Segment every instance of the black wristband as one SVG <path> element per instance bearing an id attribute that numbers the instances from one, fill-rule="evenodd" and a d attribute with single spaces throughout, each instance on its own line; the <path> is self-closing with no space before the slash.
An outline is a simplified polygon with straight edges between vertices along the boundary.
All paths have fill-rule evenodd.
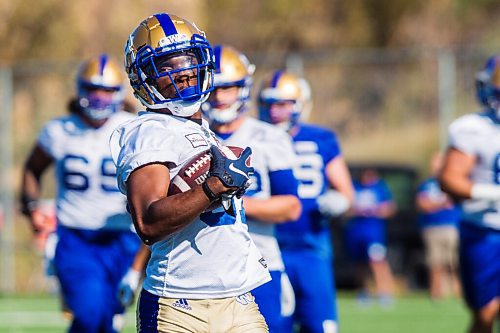
<path id="1" fill-rule="evenodd" d="M 31 213 L 35 210 L 38 205 L 38 200 L 31 197 L 25 194 L 22 194 L 20 199 L 21 203 L 21 211 L 23 215 L 27 216 L 31 216 Z"/>
<path id="2" fill-rule="evenodd" d="M 202 185 L 202 188 L 205 194 L 211 203 L 219 199 L 219 196 L 218 196 L 212 191 L 208 185 L 208 184 L 205 180 Z"/>

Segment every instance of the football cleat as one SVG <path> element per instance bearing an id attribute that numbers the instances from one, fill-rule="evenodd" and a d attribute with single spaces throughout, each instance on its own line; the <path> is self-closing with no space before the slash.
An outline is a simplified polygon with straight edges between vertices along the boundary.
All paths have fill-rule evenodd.
<path id="1" fill-rule="evenodd" d="M 273 75 L 264 80 L 258 92 L 258 100 L 259 118 L 264 121 L 280 126 L 287 131 L 292 128 L 297 124 L 304 105 L 305 99 L 309 98 L 305 89 L 304 80 L 292 73 L 280 70 L 273 72 Z"/>
<path id="2" fill-rule="evenodd" d="M 488 59 L 483 70 L 476 75 L 476 91 L 478 100 L 481 104 L 494 111 L 496 118 L 500 121 L 500 55 L 495 55 Z"/>
<path id="3" fill-rule="evenodd" d="M 109 118 L 111 114 L 118 110 L 122 104 L 124 99 L 124 92 L 123 88 L 124 78 L 121 67 L 107 55 L 104 54 L 84 62 L 79 68 L 77 76 L 77 86 L 78 104 L 83 114 L 88 118 L 95 121 L 103 120 Z"/>
<path id="4" fill-rule="evenodd" d="M 199 30 L 193 23 L 174 15 L 163 13 L 159 13 L 151 16 L 144 20 L 139 25 L 130 35 L 125 47 L 125 68 L 135 95 L 144 106 L 151 110 L 168 109 L 174 116 L 189 117 L 199 110 L 200 106 L 208 97 L 209 93 L 213 88 L 213 72 L 215 67 L 212 49 L 203 31 Z"/>
<path id="5" fill-rule="evenodd" d="M 232 47 L 223 45 L 216 45 L 214 51 L 216 69 L 214 77 L 214 83 L 215 89 L 219 88 L 234 87 L 238 87 L 238 94 L 236 99 L 230 103 L 222 102 L 216 98 L 217 94 L 213 92 L 211 97 L 202 106 L 203 113 L 210 123 L 225 124 L 233 121 L 248 108 L 248 103 L 250 99 L 250 91 L 252 83 L 252 76 L 255 70 L 255 66 L 249 62 L 246 56 Z"/>

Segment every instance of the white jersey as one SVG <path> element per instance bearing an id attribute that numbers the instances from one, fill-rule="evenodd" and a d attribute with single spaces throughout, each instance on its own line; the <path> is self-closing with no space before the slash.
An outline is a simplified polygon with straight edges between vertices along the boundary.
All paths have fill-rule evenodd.
<path id="1" fill-rule="evenodd" d="M 134 115 L 120 111 L 115 113 L 99 128 L 95 129 L 86 124 L 78 115 L 73 114 L 49 121 L 43 128 L 38 138 L 38 145 L 55 160 L 55 174 L 57 183 L 56 212 L 58 223 L 67 227 L 80 229 L 95 230 L 99 229 L 122 230 L 130 229 L 132 221 L 126 210 L 126 197 L 118 191 L 116 180 L 116 168 L 111 157 L 108 142 L 112 131 L 120 124 L 134 117 Z"/>
<path id="2" fill-rule="evenodd" d="M 208 299 L 230 297 L 243 294 L 270 280 L 270 276 L 262 256 L 249 235 L 241 200 L 236 198 L 232 201 L 235 206 L 236 218 L 224 213 L 222 209 L 202 214 L 183 229 L 154 244 L 150 247 L 152 253 L 148 265 L 143 287 L 148 291 L 159 296 L 173 298 Z M 212 145 L 219 144 L 205 122 L 201 125 L 180 117 L 151 112 L 141 112 L 137 118 L 123 125 L 114 132 L 110 142 L 113 158 L 117 166 L 118 185 L 124 194 L 127 190 L 127 180 L 131 172 L 143 165 L 154 162 L 163 162 L 168 166 L 171 178 L 195 155 L 208 149 Z"/>
<path id="3" fill-rule="evenodd" d="M 271 195 L 270 172 L 282 170 L 293 170 L 295 159 L 295 154 L 291 143 L 291 139 L 288 134 L 277 127 L 253 118 L 247 117 L 239 128 L 227 139 L 223 141 L 224 145 L 244 147 L 248 146 L 252 147 L 251 164 L 254 169 L 254 174 L 252 178 L 252 184 L 246 193 L 253 197 L 261 199 L 268 199 Z M 247 217 L 248 224 L 251 235 L 257 246 L 263 255 L 271 271 L 280 270 L 284 270 L 284 266 L 281 255 L 278 243 L 275 237 L 275 225 Z"/>
<path id="4" fill-rule="evenodd" d="M 452 123 L 449 128 L 449 145 L 454 148 L 466 154 L 476 157 L 476 164 L 470 176 L 471 181 L 474 183 L 500 184 L 500 124 L 486 113 L 475 113 L 466 115 L 459 118 Z M 463 215 L 462 220 L 465 222 L 496 229 L 500 229 L 500 202 L 495 203 L 485 200 L 476 200 L 470 199 L 464 201 L 462 205 L 463 211 Z"/>

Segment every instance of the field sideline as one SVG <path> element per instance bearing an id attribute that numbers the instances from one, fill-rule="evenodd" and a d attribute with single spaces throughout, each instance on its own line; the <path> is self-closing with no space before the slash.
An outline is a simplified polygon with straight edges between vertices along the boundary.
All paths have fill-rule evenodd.
<path id="1" fill-rule="evenodd" d="M 430 302 L 424 294 L 417 294 L 398 298 L 392 308 L 382 309 L 375 304 L 360 308 L 351 293 L 340 293 L 339 298 L 339 310 L 341 333 L 398 333 L 402 332 L 409 333 L 458 333 L 465 332 L 469 319 L 461 300 L 448 299 L 437 304 Z M 57 299 L 53 296 L 0 296 L 0 333 L 63 333 L 68 322 L 60 313 Z M 129 311 L 126 317 L 126 327 L 124 333 L 135 332 L 135 324 L 134 311 Z"/>

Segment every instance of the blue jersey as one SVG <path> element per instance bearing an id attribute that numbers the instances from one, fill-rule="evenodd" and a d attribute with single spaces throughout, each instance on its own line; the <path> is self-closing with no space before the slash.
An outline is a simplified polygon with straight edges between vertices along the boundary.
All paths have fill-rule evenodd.
<path id="1" fill-rule="evenodd" d="M 325 167 L 332 160 L 341 155 L 341 150 L 336 136 L 333 131 L 317 126 L 302 124 L 293 138 L 294 148 L 297 155 L 297 161 L 294 173 L 299 182 L 298 195 L 302 204 L 302 213 L 298 221 L 277 226 L 277 238 L 282 249 L 312 249 L 331 255 L 331 248 L 330 231 L 327 219 L 320 214 L 316 201 L 317 197 L 325 193 L 329 186 L 328 180 L 325 173 Z"/>
<path id="2" fill-rule="evenodd" d="M 358 215 L 354 215 L 350 220 L 349 223 L 377 223 L 382 222 L 386 219 L 377 216 L 376 212 L 379 206 L 385 203 L 392 201 L 392 195 L 386 183 L 381 178 L 377 181 L 370 184 L 363 184 L 357 181 L 353 183 L 355 191 L 354 210 L 363 213 Z"/>
<path id="3" fill-rule="evenodd" d="M 418 197 L 423 196 L 429 200 L 436 203 L 442 203 L 444 207 L 434 212 L 428 213 L 420 212 L 418 215 L 418 222 L 420 227 L 422 228 L 434 226 L 440 226 L 449 225 L 456 226 L 460 217 L 460 210 L 458 206 L 450 203 L 451 204 L 447 206 L 443 204 L 450 201 L 447 195 L 442 191 L 436 178 L 432 177 L 425 180 L 419 187 L 417 191 Z"/>

